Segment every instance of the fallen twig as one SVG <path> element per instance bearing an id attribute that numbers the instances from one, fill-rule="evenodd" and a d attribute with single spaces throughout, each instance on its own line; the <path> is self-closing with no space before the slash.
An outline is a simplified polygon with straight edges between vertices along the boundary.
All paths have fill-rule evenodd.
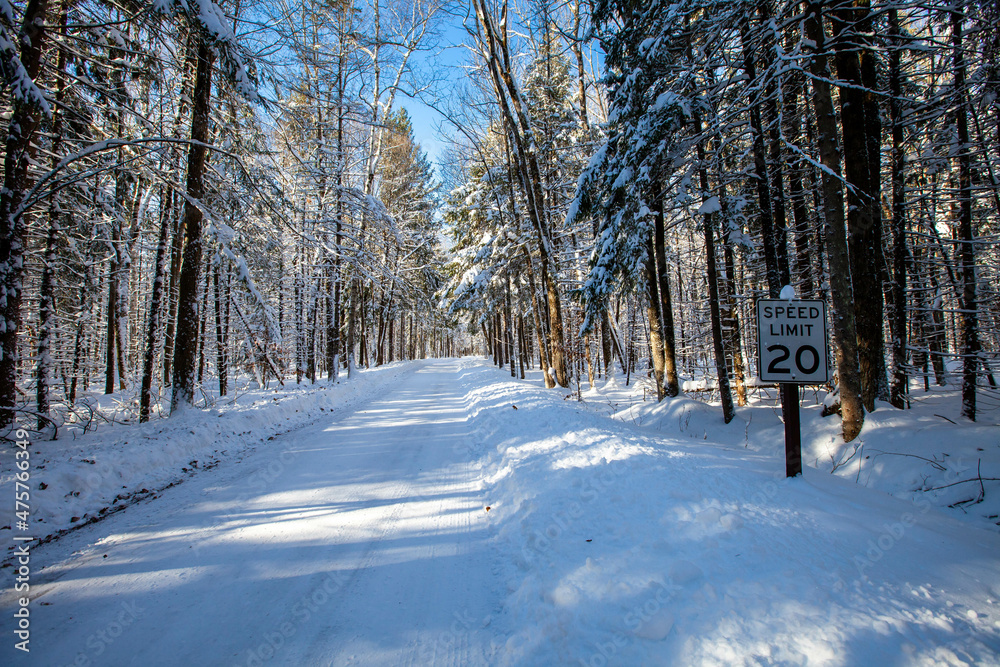
<path id="1" fill-rule="evenodd" d="M 916 455 L 903 453 L 888 452 L 877 450 L 871 450 L 877 452 L 876 456 L 884 454 L 902 456 L 916 458 L 928 462 L 934 467 L 943 472 L 947 470 L 945 466 L 942 465 L 943 461 L 939 461 Z"/>
<path id="2" fill-rule="evenodd" d="M 977 481 L 983 482 L 984 481 L 1000 481 L 1000 478 L 984 478 L 980 476 L 976 478 L 972 478 L 955 482 L 941 486 L 925 489 L 925 491 L 941 490 L 947 488 L 960 484 Z M 981 484 L 981 489 L 983 488 Z"/>

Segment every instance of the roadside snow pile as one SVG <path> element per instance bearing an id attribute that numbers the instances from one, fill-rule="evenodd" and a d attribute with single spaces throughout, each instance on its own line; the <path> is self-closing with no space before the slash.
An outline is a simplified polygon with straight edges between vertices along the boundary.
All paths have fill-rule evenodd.
<path id="1" fill-rule="evenodd" d="M 997 664 L 1000 652 L 1000 535 L 956 520 L 933 507 L 928 496 L 905 501 L 809 467 L 802 478 L 787 481 L 775 442 L 756 444 L 775 428 L 756 412 L 751 424 L 724 426 L 713 408 L 684 398 L 656 416 L 640 410 L 624 423 L 588 410 L 557 392 L 506 379 L 487 369 L 495 380 L 469 394 L 472 430 L 486 450 L 484 472 L 497 570 L 508 590 L 503 613 L 494 626 L 508 634 L 504 652 L 508 664 L 786 664 L 819 665 L 895 664 L 928 665 Z M 649 430 L 654 416 L 662 420 L 662 431 Z"/>
<path id="2" fill-rule="evenodd" d="M 403 373 L 412 372 L 413 365 L 398 363 L 359 372 L 357 378 L 330 386 L 322 384 L 283 387 L 240 394 L 235 403 L 223 398 L 211 409 L 190 409 L 172 418 L 154 420 L 145 424 L 108 424 L 91 433 L 77 435 L 73 430 L 61 431 L 59 441 L 33 440 L 30 446 L 30 527 L 27 535 L 40 539 L 95 519 L 179 482 L 199 468 L 212 467 L 220 460 L 317 419 L 324 412 L 346 410 L 382 392 Z M 14 447 L 4 447 L 0 453 L 0 494 L 14 498 Z M 10 531 L 15 521 L 13 501 L 0 507 L 0 531 Z"/>
<path id="3" fill-rule="evenodd" d="M 976 424 L 961 417 L 961 397 L 958 388 L 945 387 L 925 392 L 915 388 L 911 395 L 911 410 L 898 410 L 886 403 L 878 403 L 876 411 L 865 415 L 865 425 L 857 440 L 844 445 L 841 435 L 841 419 L 837 416 L 821 417 L 824 395 L 803 390 L 800 410 L 803 464 L 825 473 L 833 472 L 838 476 L 911 502 L 927 502 L 996 531 L 1000 516 L 1000 412 L 983 408 Z M 657 401 L 636 402 L 612 415 L 615 419 L 683 440 L 714 442 L 754 450 L 772 457 L 779 465 L 784 456 L 784 429 L 774 389 L 749 405 L 737 408 L 735 420 L 727 425 L 723 423 L 721 407 L 682 397 Z M 631 401 L 619 385 L 609 385 L 584 395 L 588 401 L 615 400 L 627 406 Z"/>

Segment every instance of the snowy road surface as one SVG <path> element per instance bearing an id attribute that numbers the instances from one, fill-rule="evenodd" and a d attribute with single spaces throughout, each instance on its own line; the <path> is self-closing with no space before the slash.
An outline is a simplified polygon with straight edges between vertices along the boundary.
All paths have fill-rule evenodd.
<path id="1" fill-rule="evenodd" d="M 349 414 L 275 438 L 237 464 L 224 464 L 165 492 L 161 498 L 135 507 L 37 550 L 33 562 L 48 565 L 33 581 L 32 641 L 29 665 L 173 665 L 482 664 L 490 660 L 489 620 L 499 599 L 492 589 L 479 472 L 468 454 L 467 414 L 458 382 L 458 362 L 441 362 L 418 369 L 393 390 Z M 70 548 L 77 551 L 54 564 L 45 560 Z M 6 636 L 2 655 L 14 653 Z"/>
<path id="2" fill-rule="evenodd" d="M 962 521 L 920 493 L 904 500 L 807 466 L 804 477 L 786 480 L 780 440 L 781 424 L 770 411 L 741 408 L 727 426 L 716 407 L 683 397 L 622 411 L 613 419 L 598 393 L 579 403 L 576 394 L 514 379 L 481 359 L 426 361 L 363 374 L 332 389 L 311 389 L 282 409 L 278 395 L 232 417 L 229 432 L 251 433 L 257 445 L 223 455 L 219 467 L 191 474 L 183 484 L 32 551 L 31 654 L 16 652 L 10 628 L 16 603 L 9 585 L 0 601 L 4 632 L 0 665 L 576 665 L 922 665 L 1000 665 L 1000 537 L 992 523 Z M 166 433 L 182 433 L 227 417 L 201 411 L 150 426 L 153 437 L 135 426 L 125 436 L 151 462 Z M 976 458 L 941 455 L 939 464 L 957 482 L 978 468 Z M 278 413 L 285 435 L 261 436 L 261 416 Z M 50 494 L 60 478 L 49 458 Z M 863 433 L 874 452 L 878 437 Z M 285 421 L 301 407 L 300 422 Z M 887 459 L 865 459 L 873 469 Z M 107 454 L 96 452 L 97 469 Z"/>

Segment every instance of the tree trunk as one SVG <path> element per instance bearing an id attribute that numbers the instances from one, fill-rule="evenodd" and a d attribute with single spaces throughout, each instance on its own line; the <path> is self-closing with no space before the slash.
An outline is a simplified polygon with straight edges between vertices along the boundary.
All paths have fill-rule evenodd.
<path id="1" fill-rule="evenodd" d="M 179 216 L 176 222 L 171 249 L 171 255 L 169 287 L 167 294 L 167 317 L 164 341 L 163 370 L 163 386 L 171 385 L 173 374 L 173 363 L 177 325 L 177 316 L 180 274 L 184 248 L 184 216 Z M 172 209 L 179 208 L 178 194 L 171 193 Z"/>
<path id="2" fill-rule="evenodd" d="M 47 109 L 43 100 L 36 100 L 29 94 L 25 97 L 15 97 L 9 121 L 4 160 L 4 181 L 0 193 L 0 294 L 6 295 L 0 302 L 0 371 L 0 427 L 13 423 L 15 418 L 18 372 L 18 334 L 22 319 L 21 313 L 24 267 L 25 220 L 21 206 L 30 182 L 29 169 L 35 150 L 32 140 Z M 25 8 L 23 22 L 17 42 L 21 47 L 20 60 L 26 74 L 33 81 L 38 76 L 45 39 L 45 17 L 48 5 L 47 0 L 29 0 Z"/>
<path id="3" fill-rule="evenodd" d="M 213 277 L 215 315 L 216 349 L 216 362 L 220 397 L 228 395 L 228 371 L 227 348 L 228 343 L 226 333 L 223 324 L 222 299 L 222 292 L 220 288 L 220 275 L 221 266 L 214 266 Z"/>
<path id="4" fill-rule="evenodd" d="M 173 370 L 172 415 L 192 405 L 194 400 L 194 377 L 198 338 L 198 291 L 203 249 L 201 226 L 203 214 L 195 203 L 200 203 L 204 195 L 203 178 L 207 160 L 207 147 L 212 86 L 211 79 L 215 52 L 203 38 L 197 48 L 197 65 L 192 110 L 191 138 L 194 142 L 189 149 L 187 175 L 187 200 L 184 207 L 183 225 L 185 242 L 179 280 L 178 305 Z"/>
<path id="5" fill-rule="evenodd" d="M 703 237 L 705 242 L 710 314 L 714 356 L 724 420 L 727 425 L 735 415 L 729 380 L 723 337 L 720 307 L 721 299 L 718 284 L 718 267 L 716 259 L 715 243 L 714 216 L 713 212 L 705 212 L 702 217 Z M 703 141 L 697 143 L 697 153 L 699 164 L 699 179 L 704 203 L 709 197 L 710 185 L 707 173 L 706 156 Z M 694 115 L 694 120 L 699 136 L 702 131 L 702 121 L 697 111 Z"/>
<path id="6" fill-rule="evenodd" d="M 734 418 L 735 413 L 730 385 L 723 337 L 720 307 L 720 293 L 718 285 L 718 273 L 714 237 L 714 228 L 711 214 L 706 214 L 703 220 L 709 294 L 709 304 L 713 343 L 713 349 L 723 412 L 724 422 L 728 424 Z"/>
<path id="7" fill-rule="evenodd" d="M 609 317 L 606 307 L 602 312 L 601 321 L 601 349 L 603 376 L 605 378 L 610 377 L 609 373 L 612 366 L 612 344 Z"/>
<path id="8" fill-rule="evenodd" d="M 55 280 L 56 242 L 59 229 L 57 214 L 54 210 L 50 210 L 48 231 L 46 241 L 40 290 L 36 372 L 36 408 L 39 416 L 37 423 L 39 431 L 47 425 L 47 417 L 50 410 L 50 387 L 52 375 L 52 359 L 51 355 L 56 314 L 55 301 Z"/>
<path id="9" fill-rule="evenodd" d="M 653 367 L 657 401 L 661 401 L 664 397 L 664 347 L 661 333 L 660 300 L 656 270 L 656 258 L 652 238 L 647 240 L 646 264 L 647 312 L 650 334 L 650 349 Z"/>
<path id="10" fill-rule="evenodd" d="M 788 171 L 789 199 L 794 225 L 795 259 L 794 265 L 797 293 L 805 298 L 813 298 L 815 293 L 812 268 L 813 253 L 810 247 L 810 218 L 807 204 L 803 173 L 805 169 L 805 162 L 796 156 L 789 160 Z M 787 76 L 784 97 L 784 116 L 786 120 L 785 131 L 789 141 L 801 150 L 803 146 L 802 137 L 802 126 L 804 114 L 799 111 L 799 101 L 803 94 L 803 77 L 801 72 L 790 72 Z M 788 48 L 794 48 L 794 44 L 790 44 Z"/>
<path id="11" fill-rule="evenodd" d="M 773 222 L 773 237 L 779 277 L 782 286 L 791 284 L 791 278 L 787 247 L 787 231 L 784 166 L 787 160 L 783 144 L 781 118 L 778 108 L 778 87 L 783 85 L 781 80 L 782 70 L 778 68 L 777 72 L 766 77 L 765 85 L 764 108 L 769 126 L 767 171 L 770 178 L 769 190 L 771 199 Z M 758 5 L 761 22 L 768 26 L 773 19 L 769 6 L 770 0 L 759 0 Z M 781 57 L 769 32 L 765 31 L 762 46 L 765 53 L 774 52 L 777 59 Z"/>
<path id="12" fill-rule="evenodd" d="M 754 165 L 753 178 L 756 184 L 758 198 L 760 227 L 769 295 L 773 298 L 777 297 L 783 285 L 788 283 L 788 277 L 782 273 L 779 263 L 779 235 L 774 221 L 772 196 L 767 165 L 767 157 L 760 113 L 759 104 L 751 101 L 749 109 Z M 753 45 L 750 38 L 749 16 L 741 26 L 741 34 L 743 65 L 749 82 L 755 82 L 757 78 L 752 49 Z"/>
<path id="13" fill-rule="evenodd" d="M 163 387 L 171 385 L 175 344 L 180 273 L 184 247 L 184 220 L 183 213 L 179 213 L 176 220 L 171 248 L 169 281 L 166 295 L 167 301 L 166 328 L 164 338 L 163 367 Z M 191 102 L 197 69 L 197 54 L 193 46 L 196 38 L 193 30 L 188 30 L 184 42 L 184 54 L 187 64 L 184 70 L 182 86 L 184 92 L 180 96 L 174 123 L 176 136 L 180 136 Z M 167 207 L 173 214 L 181 211 L 181 194 L 171 190 L 167 202 Z M 179 171 L 183 155 L 177 151 L 177 170 Z"/>
<path id="14" fill-rule="evenodd" d="M 305 315 L 303 260 L 301 248 L 297 248 L 295 252 L 296 275 L 294 281 L 294 308 L 295 330 L 295 366 L 296 384 L 301 384 L 305 369 L 305 342 L 304 319 Z"/>
<path id="15" fill-rule="evenodd" d="M 43 269 L 40 287 L 36 377 L 36 409 L 39 415 L 38 424 L 39 431 L 45 427 L 50 408 L 50 388 L 52 376 L 52 363 L 51 352 L 56 323 L 55 286 L 56 243 L 60 230 L 59 219 L 61 212 L 53 196 L 47 214 L 49 224 L 43 260 Z M 58 165 L 62 151 L 63 116 L 61 107 L 64 101 L 66 84 L 66 50 L 61 43 L 57 48 L 55 107 L 53 114 L 51 133 L 52 137 L 50 169 L 55 169 Z M 59 30 L 64 39 L 67 31 L 67 0 L 62 1 L 59 10 Z"/>
<path id="16" fill-rule="evenodd" d="M 201 296 L 202 300 L 199 313 L 200 319 L 199 326 L 198 359 L 197 384 L 202 386 L 203 382 L 206 357 L 207 333 L 207 320 L 209 305 L 209 300 L 211 293 L 211 261 L 206 262 L 204 280 Z"/>
<path id="17" fill-rule="evenodd" d="M 520 379 L 525 380 L 525 367 L 526 363 L 530 365 L 530 358 L 528 354 L 527 338 L 525 332 L 524 320 L 523 315 L 518 315 L 517 319 L 518 323 L 519 359 Z"/>
<path id="18" fill-rule="evenodd" d="M 890 34 L 892 39 L 892 49 L 889 55 L 890 64 L 889 71 L 891 96 L 889 104 L 892 129 L 892 204 L 893 270 L 889 319 L 892 345 L 893 374 L 890 389 L 890 404 L 901 409 L 905 407 L 908 380 L 906 351 L 908 345 L 906 295 L 907 282 L 906 265 L 907 250 L 905 228 L 905 149 L 903 145 L 902 80 L 900 57 L 902 46 L 899 27 L 898 8 L 892 7 L 889 11 Z"/>
<path id="19" fill-rule="evenodd" d="M 680 392 L 676 355 L 676 342 L 673 307 L 670 291 L 670 284 L 666 261 L 664 208 L 662 193 L 658 181 L 654 196 L 655 212 L 653 237 L 658 285 L 659 307 L 662 314 L 662 324 L 661 335 L 663 350 L 663 394 L 668 397 L 677 397 Z"/>
<path id="20" fill-rule="evenodd" d="M 826 37 L 823 23 L 822 2 L 807 2 L 806 35 L 814 48 L 809 65 L 813 78 L 813 97 L 821 162 L 824 168 L 821 173 L 827 250 L 830 274 L 834 350 L 837 368 L 844 442 L 850 442 L 860 434 L 864 420 L 864 410 L 861 400 L 861 382 L 858 364 L 851 272 L 846 237 L 841 179 L 841 161 L 835 112 L 833 106 L 829 66 L 825 55 Z"/>
<path id="21" fill-rule="evenodd" d="M 867 98 L 875 96 L 874 83 L 864 72 L 875 56 L 863 32 L 871 29 L 870 0 L 852 0 L 852 5 L 841 4 L 831 13 L 838 78 L 843 82 L 839 88 L 841 123 L 844 145 L 844 175 L 851 186 L 847 190 L 847 227 L 863 402 L 868 411 L 875 410 L 875 399 L 888 399 L 883 332 L 884 303 L 882 281 L 884 270 L 880 189 L 879 151 L 881 128 L 876 105 Z"/>
<path id="22" fill-rule="evenodd" d="M 505 305 L 504 316 L 506 324 L 505 339 L 507 347 L 507 357 L 510 362 L 510 371 L 511 377 L 516 377 L 515 361 L 515 349 L 514 326 L 512 318 L 511 291 L 511 284 L 509 272 L 506 275 Z"/>
<path id="23" fill-rule="evenodd" d="M 526 248 L 521 246 L 522 253 L 525 259 L 529 289 L 532 299 L 532 309 L 535 321 L 535 327 L 541 367 L 546 388 L 552 388 L 556 386 L 555 380 L 550 372 L 549 356 L 545 338 L 541 311 L 535 283 L 531 257 Z"/>
<path id="24" fill-rule="evenodd" d="M 348 306 L 348 332 L 346 350 L 347 370 L 349 380 L 354 377 L 355 356 L 357 317 L 358 305 L 357 303 L 358 297 L 357 293 L 358 289 L 356 278 L 352 277 L 349 287 Z"/>
<path id="25" fill-rule="evenodd" d="M 724 290 L 725 296 L 723 302 L 726 308 L 722 313 L 723 332 L 728 332 L 727 337 L 733 361 L 733 374 L 736 387 L 737 405 L 741 407 L 747 405 L 747 391 L 745 381 L 744 364 L 742 350 L 740 324 L 737 312 L 736 293 L 735 260 L 732 246 L 728 232 L 723 235 L 724 258 L 725 270 Z"/>
<path id="26" fill-rule="evenodd" d="M 574 54 L 577 71 L 578 95 L 578 102 L 580 121 L 586 133 L 590 130 L 587 101 L 587 83 L 582 44 L 585 38 L 581 33 L 581 0 L 577 0 L 572 4 L 573 20 L 573 38 L 570 42 L 570 48 Z"/>
<path id="27" fill-rule="evenodd" d="M 172 218 L 171 214 L 168 210 L 161 213 L 161 221 L 152 291 L 150 299 L 150 309 L 147 328 L 140 393 L 140 422 L 149 421 L 152 401 L 152 382 L 159 338 L 160 321 L 163 306 L 166 276 L 166 268 Z"/>
<path id="28" fill-rule="evenodd" d="M 976 290 L 975 237 L 972 222 L 972 190 L 971 147 L 968 126 L 968 108 L 963 38 L 963 14 L 954 9 L 950 13 L 954 51 L 955 87 L 957 95 L 956 122 L 959 142 L 957 158 L 959 167 L 959 216 L 957 234 L 958 252 L 962 289 L 960 304 L 960 319 L 963 365 L 962 414 L 972 421 L 976 421 L 977 377 L 980 348 L 978 332 L 978 307 Z"/>
<path id="29" fill-rule="evenodd" d="M 306 367 L 305 371 L 306 377 L 313 385 L 316 381 L 317 374 L 316 363 L 316 324 L 318 315 L 319 303 L 319 295 L 314 292 L 309 302 L 306 325 Z"/>
<path id="30" fill-rule="evenodd" d="M 105 355 L 106 359 L 105 372 L 105 394 L 113 394 L 115 390 L 115 369 L 117 342 L 118 338 L 116 327 L 118 320 L 116 315 L 118 298 L 118 275 L 119 265 L 116 258 L 116 252 L 112 249 L 112 258 L 109 263 L 108 276 L 108 291 L 106 313 L 106 339 Z"/>
<path id="31" fill-rule="evenodd" d="M 92 292 L 88 289 L 90 281 L 90 267 L 85 267 L 84 272 L 84 283 L 79 292 L 79 314 L 77 322 L 69 392 L 67 400 L 71 405 L 75 404 L 76 396 L 81 373 L 88 373 L 84 368 L 84 354 L 86 347 L 85 341 L 88 322 L 90 318 L 92 307 L 91 296 Z M 83 382 L 86 384 L 86 375 Z"/>

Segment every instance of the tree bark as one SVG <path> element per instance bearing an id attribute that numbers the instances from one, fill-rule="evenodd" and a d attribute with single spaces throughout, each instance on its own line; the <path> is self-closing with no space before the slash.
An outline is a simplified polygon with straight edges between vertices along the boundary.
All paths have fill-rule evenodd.
<path id="1" fill-rule="evenodd" d="M 198 205 L 204 196 L 203 179 L 206 165 L 212 82 L 212 70 L 215 52 L 203 38 L 198 44 L 196 60 L 197 64 L 192 107 L 191 144 L 188 155 L 187 186 L 188 199 L 185 203 L 183 220 L 184 246 L 179 281 L 177 318 L 173 368 L 173 391 L 170 414 L 174 414 L 194 404 L 195 366 L 197 353 L 199 316 L 198 311 L 198 292 L 203 250 L 201 226 L 203 215 Z"/>
<path id="2" fill-rule="evenodd" d="M 149 421 L 152 401 L 152 381 L 156 356 L 161 315 L 164 304 L 167 258 L 172 220 L 171 211 L 163 211 L 161 215 L 161 223 L 157 250 L 155 270 L 150 301 L 150 309 L 147 328 L 140 393 L 140 422 Z"/>
<path id="3" fill-rule="evenodd" d="M 60 229 L 61 210 L 54 196 L 50 201 L 47 215 L 49 224 L 46 239 L 39 299 L 39 313 L 36 376 L 36 409 L 39 415 L 37 426 L 40 430 L 46 426 L 46 418 L 50 410 L 50 392 L 53 367 L 51 353 L 56 324 L 55 289 L 55 274 L 56 246 Z M 55 169 L 58 165 L 62 151 L 63 116 L 61 108 L 65 98 L 67 58 L 65 44 L 59 43 L 57 49 L 55 105 L 51 131 L 52 137 L 50 169 Z M 67 29 L 67 1 L 63 0 L 59 7 L 59 34 L 65 40 Z"/>
<path id="4" fill-rule="evenodd" d="M 759 217 L 769 295 L 773 298 L 777 297 L 783 285 L 788 283 L 787 262 L 783 274 L 779 262 L 779 234 L 774 220 L 771 187 L 767 165 L 767 157 L 759 105 L 756 101 L 750 101 L 749 110 L 754 166 L 753 178 L 756 184 L 759 208 Z M 749 16 L 741 26 L 741 35 L 743 66 L 749 82 L 756 81 L 756 68 L 753 56 L 753 44 L 750 37 Z"/>
<path id="5" fill-rule="evenodd" d="M 723 237 L 725 273 L 725 296 L 724 300 L 725 308 L 722 314 L 723 330 L 729 332 L 727 337 L 733 361 L 733 374 L 736 387 L 737 405 L 741 407 L 747 405 L 747 391 L 745 381 L 744 364 L 742 351 L 740 323 L 737 312 L 736 293 L 735 260 L 728 232 Z"/>
<path id="6" fill-rule="evenodd" d="M 960 321 L 963 364 L 962 414 L 973 422 L 977 419 L 977 375 L 979 363 L 980 344 L 978 332 L 978 307 L 976 290 L 975 237 L 972 222 L 972 190 L 971 147 L 968 126 L 968 106 L 963 38 L 963 14 L 953 8 L 950 12 L 957 103 L 956 119 L 959 147 L 957 158 L 959 167 L 959 215 L 957 235 L 958 255 L 961 277 Z"/>
<path id="7" fill-rule="evenodd" d="M 778 88 L 783 85 L 780 77 L 785 75 L 779 71 L 766 77 L 765 83 L 764 110 L 766 114 L 769 128 L 767 170 L 770 180 L 769 192 L 771 198 L 774 248 L 780 282 L 782 286 L 791 284 L 791 279 L 787 245 L 787 229 L 784 166 L 787 157 L 782 141 L 781 119 L 778 108 Z M 768 26 L 773 19 L 769 5 L 769 0 L 759 0 L 758 7 L 761 23 Z M 764 31 L 761 50 L 765 53 L 774 53 L 778 57 L 776 46 L 768 31 Z"/>
<path id="8" fill-rule="evenodd" d="M 664 397 L 664 351 L 660 311 L 660 300 L 656 270 L 656 258 L 652 238 L 647 240 L 646 264 L 647 313 L 650 335 L 650 350 L 652 358 L 657 401 L 661 401 Z"/>
<path id="9" fill-rule="evenodd" d="M 680 392 L 676 355 L 676 342 L 673 307 L 670 291 L 670 284 L 666 261 L 664 203 L 658 181 L 654 197 L 655 211 L 653 237 L 658 285 L 659 307 L 662 317 L 662 326 L 661 335 L 663 351 L 663 390 L 666 397 L 677 397 Z"/>
<path id="10" fill-rule="evenodd" d="M 319 305 L 319 296 L 314 292 L 309 301 L 306 324 L 306 366 L 305 371 L 306 377 L 313 385 L 316 381 L 317 376 L 316 361 L 316 327 Z"/>
<path id="11" fill-rule="evenodd" d="M 712 223 L 712 214 L 706 214 L 703 221 L 709 294 L 709 303 L 714 355 L 724 422 L 728 424 L 735 416 L 723 338 L 720 308 L 720 293 L 718 285 L 718 271 L 714 239 L 714 227 Z"/>
<path id="12" fill-rule="evenodd" d="M 167 297 L 166 329 L 165 327 L 162 378 L 163 386 L 171 385 L 172 377 L 180 272 L 182 259 L 184 236 L 184 220 L 180 193 L 171 190 L 167 203 L 168 208 L 177 213 L 171 250 L 169 279 Z M 180 97 L 174 122 L 174 130 L 177 136 L 181 135 L 182 127 L 189 109 L 193 92 L 194 78 L 197 73 L 196 49 L 194 50 L 195 37 L 192 30 L 188 30 L 184 42 L 184 53 L 187 64 L 183 73 L 183 93 Z M 183 156 L 179 150 L 176 154 L 178 172 Z"/>
<path id="13" fill-rule="evenodd" d="M 510 363 L 510 371 L 511 377 L 516 377 L 515 359 L 516 355 L 514 330 L 514 326 L 512 314 L 511 291 L 511 284 L 509 270 L 506 274 L 505 287 L 505 293 L 504 316 L 506 326 L 505 333 L 505 342 L 507 346 L 507 357 Z"/>
<path id="14" fill-rule="evenodd" d="M 805 166 L 800 157 L 796 156 L 789 161 L 788 172 L 789 198 L 794 226 L 795 260 L 794 264 L 797 293 L 805 298 L 813 298 L 815 291 L 812 267 L 813 252 L 810 246 L 810 219 L 807 203 L 803 174 Z M 784 110 L 788 140 L 798 148 L 802 150 L 802 126 L 804 114 L 799 112 L 799 100 L 804 94 L 803 78 L 801 72 L 790 72 L 787 77 L 784 95 Z"/>
<path id="15" fill-rule="evenodd" d="M 356 345 L 356 335 L 358 308 L 358 289 L 356 277 L 352 277 L 349 286 L 347 318 L 348 316 L 346 354 L 348 379 L 353 378 L 355 365 L 355 357 L 354 352 Z"/>
<path id="16" fill-rule="evenodd" d="M 837 369 L 844 442 L 850 442 L 860 434 L 864 421 L 864 408 L 861 401 L 861 381 L 858 363 L 851 270 L 847 245 L 841 179 L 841 160 L 835 111 L 833 106 L 829 65 L 825 55 L 826 37 L 823 22 L 822 0 L 818 2 L 807 2 L 806 21 L 806 36 L 812 43 L 814 49 L 808 65 L 813 75 L 813 97 L 821 162 L 824 168 L 821 174 L 827 251 L 830 270 L 830 281 L 834 346 Z"/>
<path id="17" fill-rule="evenodd" d="M 202 300 L 199 314 L 200 318 L 199 325 L 198 358 L 197 385 L 203 384 L 204 373 L 206 358 L 207 334 L 207 321 L 209 306 L 209 300 L 212 292 L 211 287 L 211 260 L 209 259 L 206 263 L 201 294 Z"/>
<path id="18" fill-rule="evenodd" d="M 228 395 L 228 362 L 227 347 L 228 343 L 225 329 L 223 325 L 222 292 L 220 285 L 220 266 L 216 265 L 213 272 L 215 332 L 216 336 L 216 363 L 220 397 Z"/>
<path id="19" fill-rule="evenodd" d="M 851 187 L 847 189 L 847 228 L 862 388 L 862 400 L 867 411 L 875 410 L 875 399 L 888 399 L 883 332 L 884 304 L 882 278 L 885 271 L 882 243 L 882 223 L 880 189 L 879 149 L 881 129 L 876 102 L 871 100 L 875 95 L 873 73 L 866 75 L 865 70 L 873 65 L 874 54 L 864 33 L 871 28 L 870 0 L 851 0 L 849 4 L 842 2 L 831 12 L 837 73 L 840 80 L 839 94 L 844 151 L 844 174 Z"/>
<path id="20" fill-rule="evenodd" d="M 525 260 L 525 265 L 527 270 L 528 284 L 532 299 L 532 309 L 535 321 L 535 327 L 541 367 L 546 388 L 554 388 L 556 383 L 550 372 L 549 352 L 546 343 L 544 332 L 543 322 L 538 295 L 535 284 L 534 273 L 531 256 L 522 244 L 521 250 Z"/>
<path id="21" fill-rule="evenodd" d="M 116 326 L 118 322 L 117 314 L 118 290 L 118 276 L 119 266 L 116 249 L 112 243 L 112 257 L 108 266 L 108 286 L 106 314 L 105 381 L 104 394 L 114 394 L 116 352 L 118 339 Z"/>
<path id="22" fill-rule="evenodd" d="M 56 315 L 55 300 L 55 269 L 57 236 L 59 232 L 58 215 L 55 211 L 50 211 L 49 220 L 49 228 L 47 233 L 40 290 L 36 374 L 36 409 L 39 415 L 37 423 L 39 431 L 46 426 L 50 408 L 50 387 L 52 375 L 52 349 Z"/>
<path id="23" fill-rule="evenodd" d="M 304 261 L 302 249 L 300 247 L 295 249 L 295 276 L 293 286 L 295 330 L 295 366 L 296 384 L 301 384 L 305 370 L 305 342 L 304 319 L 305 315 L 304 292 Z"/>
<path id="24" fill-rule="evenodd" d="M 724 420 L 727 425 L 734 418 L 735 413 L 730 386 L 724 345 L 720 307 L 721 299 L 718 283 L 718 269 L 715 246 L 714 213 L 704 212 L 702 222 L 706 254 L 706 268 L 708 283 L 710 316 L 715 364 Z M 704 144 L 702 139 L 697 145 L 697 153 L 699 164 L 699 178 L 703 201 L 708 200 L 710 189 Z M 694 118 L 697 134 L 702 135 L 702 123 L 700 115 L 696 111 Z"/>
<path id="25" fill-rule="evenodd" d="M 15 99 L 8 124 L 8 132 L 5 146 L 3 186 L 0 190 L 0 296 L 0 362 L 0 426 L 12 424 L 15 418 L 18 372 L 18 334 L 22 319 L 21 311 L 24 267 L 25 220 L 21 206 L 30 182 L 29 168 L 35 151 L 32 141 L 45 112 L 40 102 L 32 99 Z M 20 60 L 26 74 L 33 81 L 38 76 L 46 36 L 44 22 L 48 6 L 47 0 L 29 0 L 26 6 L 18 41 L 21 47 Z"/>
<path id="26" fill-rule="evenodd" d="M 905 205 L 905 149 L 903 145 L 902 92 L 901 55 L 902 42 L 900 35 L 898 9 L 892 6 L 889 11 L 889 20 L 892 49 L 889 55 L 890 100 L 889 105 L 892 130 L 892 202 L 893 274 L 890 288 L 891 296 L 889 317 L 892 346 L 893 374 L 890 387 L 890 404 L 900 409 L 904 408 L 908 391 L 907 357 L 906 352 L 908 346 L 906 295 L 907 282 L 906 263 L 907 251 Z"/>

